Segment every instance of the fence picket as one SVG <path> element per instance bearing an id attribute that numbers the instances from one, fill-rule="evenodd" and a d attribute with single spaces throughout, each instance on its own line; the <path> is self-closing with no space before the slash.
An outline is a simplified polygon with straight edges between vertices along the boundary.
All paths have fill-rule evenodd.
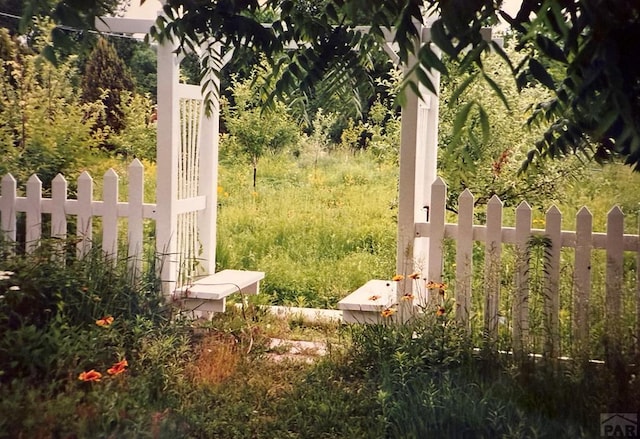
<path id="1" fill-rule="evenodd" d="M 142 268 L 143 236 L 144 219 L 156 217 L 156 204 L 144 204 L 144 169 L 141 162 L 135 158 L 128 168 L 129 181 L 128 202 L 119 202 L 119 177 L 112 168 L 104 174 L 103 201 L 93 199 L 93 179 L 86 171 L 80 174 L 77 181 L 77 199 L 68 199 L 68 183 L 64 176 L 59 174 L 51 181 L 51 198 L 45 198 L 42 194 L 42 183 L 35 173 L 26 183 L 26 197 L 17 197 L 17 182 L 10 173 L 2 177 L 0 199 L 0 231 L 8 240 L 24 239 L 26 252 L 31 252 L 36 248 L 43 235 L 43 214 L 51 214 L 51 222 L 50 229 L 51 237 L 60 238 L 60 247 L 67 237 L 69 218 L 75 216 L 77 241 L 76 248 L 76 256 L 80 258 L 87 255 L 92 246 L 93 236 L 93 217 L 102 216 L 102 246 L 105 252 L 115 260 L 118 248 L 120 217 L 126 217 L 128 228 L 128 255 L 138 274 Z M 23 239 L 19 237 L 17 231 L 17 215 L 25 212 L 26 233 Z"/>
<path id="2" fill-rule="evenodd" d="M 143 209 L 144 189 L 144 171 L 142 163 L 138 159 L 134 159 L 128 169 L 129 184 L 128 191 L 128 255 L 130 268 L 133 269 L 135 274 L 142 272 L 142 261 L 141 257 L 143 248 L 143 227 L 144 213 Z"/>
<path id="3" fill-rule="evenodd" d="M 27 183 L 26 216 L 26 224 L 25 243 L 27 252 L 31 252 L 35 250 L 41 238 L 42 232 L 42 182 L 34 173 L 29 179 Z"/>
<path id="4" fill-rule="evenodd" d="M 430 222 L 431 222 L 428 264 L 428 280 L 439 283 L 442 282 L 443 247 L 445 224 L 446 202 L 447 190 L 446 185 L 442 179 L 438 176 L 432 185 L 432 202 L 430 208 Z M 438 296 L 431 297 L 431 290 L 427 296 L 427 300 L 432 301 Z"/>
<path id="5" fill-rule="evenodd" d="M 589 299 L 591 291 L 591 263 L 592 241 L 592 215 L 586 207 L 582 207 L 576 215 L 576 227 L 574 279 L 574 295 L 573 324 L 574 336 L 578 344 L 578 350 L 588 349 L 589 331 Z"/>
<path id="6" fill-rule="evenodd" d="M 521 353 L 528 347 L 529 327 L 529 283 L 530 255 L 528 243 L 531 235 L 532 215 L 532 210 L 530 206 L 526 201 L 522 201 L 516 209 L 516 228 L 515 232 L 516 248 L 516 256 L 517 266 L 515 270 L 515 294 L 512 305 L 513 333 L 514 352 Z"/>
<path id="7" fill-rule="evenodd" d="M 469 318 L 471 307 L 471 298 L 473 263 L 473 222 L 474 196 L 467 188 L 460 195 L 458 199 L 458 227 L 456 251 L 456 280 L 455 285 L 456 317 L 459 322 L 468 328 L 470 324 Z"/>
<path id="8" fill-rule="evenodd" d="M 118 248 L 117 243 L 118 239 L 118 217 L 119 179 L 118 175 L 113 169 L 109 169 L 104 175 L 103 204 L 102 224 L 103 228 L 103 236 L 102 240 L 103 250 L 115 260 L 117 259 Z"/>
<path id="9" fill-rule="evenodd" d="M 93 236 L 93 178 L 85 171 L 78 177 L 77 204 L 77 234 L 79 238 L 77 246 L 76 254 L 80 257 L 87 255 L 91 248 Z"/>
<path id="10" fill-rule="evenodd" d="M 52 180 L 52 189 L 51 224 L 51 236 L 57 238 L 65 239 L 67 234 L 67 220 L 65 210 L 65 206 L 67 198 L 67 181 L 60 173 Z"/>
<path id="11" fill-rule="evenodd" d="M 546 331 L 545 338 L 545 353 L 551 356 L 555 356 L 559 355 L 559 343 L 560 339 L 559 326 L 560 300 L 559 290 L 560 282 L 560 262 L 562 246 L 562 214 L 556 206 L 552 206 L 546 213 L 545 222 L 545 234 L 550 240 L 550 247 L 546 248 L 545 261 L 545 271 L 544 294 Z"/>
<path id="12" fill-rule="evenodd" d="M 0 199 L 0 225 L 4 234 L 4 238 L 14 241 L 16 240 L 17 225 L 16 218 L 17 183 L 15 179 L 10 173 L 2 177 L 2 191 Z"/>
<path id="13" fill-rule="evenodd" d="M 620 335 L 618 332 L 619 326 L 618 324 L 621 311 L 621 296 L 623 272 L 623 249 L 624 217 L 623 213 L 619 207 L 615 206 L 609 212 L 607 216 L 607 226 L 606 231 L 607 235 L 606 264 L 606 321 L 605 321 L 607 333 L 615 338 Z"/>
<path id="14" fill-rule="evenodd" d="M 495 342 L 497 338 L 497 333 L 499 321 L 499 306 L 501 278 L 500 272 L 501 266 L 502 240 L 502 211 L 503 203 L 495 194 L 489 201 L 487 205 L 486 237 L 485 248 L 485 292 L 484 325 L 485 331 L 489 342 Z"/>

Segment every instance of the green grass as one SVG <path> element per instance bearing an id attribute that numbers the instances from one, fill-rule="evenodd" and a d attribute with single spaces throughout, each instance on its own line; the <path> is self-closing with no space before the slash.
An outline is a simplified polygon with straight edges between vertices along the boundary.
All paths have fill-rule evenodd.
<path id="1" fill-rule="evenodd" d="M 321 157 L 316 163 L 310 159 L 289 157 L 280 155 L 264 157 L 259 164 L 257 189 L 252 188 L 250 167 L 236 164 L 220 166 L 219 193 L 217 264 L 221 268 L 259 269 L 268 273 L 261 287 L 261 301 L 276 304 L 334 308 L 340 299 L 372 278 L 389 278 L 394 274 L 396 233 L 395 219 L 396 179 L 397 169 L 393 166 L 378 166 L 366 155 L 337 154 Z"/>
<path id="2" fill-rule="evenodd" d="M 115 265 L 107 262 L 98 248 L 82 261 L 61 258 L 55 245 L 45 241 L 34 255 L 17 257 L 2 249 L 2 269 L 14 272 L 0 282 L 0 438 L 305 438 L 446 438 L 599 437 L 600 412 L 640 412 L 640 366 L 633 351 L 616 352 L 607 364 L 537 358 L 519 358 L 475 349 L 483 340 L 457 327 L 450 315 L 423 314 L 407 325 L 346 326 L 308 322 L 300 318 L 282 320 L 269 314 L 259 303 L 280 303 L 311 306 L 334 306 L 338 299 L 370 279 L 392 277 L 395 264 L 396 167 L 376 165 L 365 155 L 332 155 L 319 158 L 264 157 L 258 169 L 258 186 L 254 194 L 249 167 L 235 164 L 221 167 L 218 260 L 223 267 L 265 270 L 267 274 L 260 296 L 243 310 L 232 307 L 205 323 L 183 319 L 162 301 L 152 259 L 143 278 L 133 280 L 123 259 Z M 271 361 L 269 341 L 272 337 L 329 342 L 329 354 L 313 363 Z M 78 375 L 93 368 L 104 375 L 100 382 L 82 382 Z M 106 370 L 124 358 L 129 363 L 124 373 L 112 377 Z M 603 350 L 601 325 L 593 331 L 594 349 Z M 603 296 L 595 296 L 591 311 L 595 319 L 603 304 Z M 561 318 L 567 341 L 570 318 L 567 304 Z M 95 321 L 111 314 L 115 321 L 105 328 Z M 540 306 L 540 296 L 530 298 L 534 314 Z M 626 313 L 623 327 L 632 329 L 633 321 Z M 561 299 L 565 302 L 570 291 L 564 284 Z M 625 281 L 632 292 L 632 272 Z M 624 309 L 633 307 L 627 294 Z M 476 291 L 482 291 L 481 281 L 476 280 Z M 482 294 L 474 294 L 474 300 L 482 302 Z M 603 283 L 600 271 L 594 283 Z"/>

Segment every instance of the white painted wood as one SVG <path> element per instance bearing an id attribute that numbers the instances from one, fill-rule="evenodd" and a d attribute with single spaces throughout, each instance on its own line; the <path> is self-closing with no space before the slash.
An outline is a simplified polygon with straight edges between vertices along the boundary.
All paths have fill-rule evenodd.
<path id="1" fill-rule="evenodd" d="M 142 272 L 143 242 L 143 236 L 144 214 L 143 208 L 144 196 L 144 169 L 142 164 L 138 159 L 134 159 L 128 168 L 128 210 L 127 214 L 128 224 L 128 256 L 129 267 L 133 272 L 134 276 L 138 276 Z"/>
<path id="2" fill-rule="evenodd" d="M 515 246 L 516 257 L 515 280 L 515 288 L 512 306 L 512 332 L 514 352 L 519 354 L 529 349 L 529 285 L 530 255 L 528 242 L 531 235 L 532 219 L 532 211 L 530 206 L 526 201 L 522 201 L 516 209 Z"/>
<path id="3" fill-rule="evenodd" d="M 199 279 L 188 285 L 183 286 L 175 291 L 180 293 L 180 297 L 187 297 L 195 299 L 214 300 L 218 300 L 226 297 L 234 293 L 253 294 L 258 294 L 260 281 L 264 279 L 266 273 L 258 271 L 253 271 L 235 270 L 227 269 Z"/>
<path id="4" fill-rule="evenodd" d="M 473 226 L 474 204 L 474 195 L 466 188 L 460 195 L 458 199 L 458 222 L 456 246 L 456 274 L 455 285 L 456 317 L 459 322 L 470 330 L 470 324 L 471 302 L 473 271 Z"/>
<path id="5" fill-rule="evenodd" d="M 93 199 L 93 179 L 85 170 L 78 178 L 77 203 L 77 233 L 80 239 L 77 245 L 76 252 L 79 258 L 85 256 L 91 250 L 93 235 L 93 211 L 92 207 Z"/>
<path id="6" fill-rule="evenodd" d="M 395 282 L 391 280 L 385 280 L 375 279 L 369 281 L 348 296 L 339 301 L 338 305 L 338 309 L 343 311 L 343 320 L 347 323 L 381 323 L 389 318 L 383 317 L 381 313 L 386 309 L 391 308 L 398 305 L 397 291 L 400 282 Z"/>
<path id="7" fill-rule="evenodd" d="M 547 265 L 545 270 L 546 274 L 544 285 L 545 299 L 545 313 L 547 325 L 546 341 L 545 346 L 546 353 L 552 357 L 560 356 L 560 334 L 559 330 L 560 298 L 560 267 L 562 244 L 562 214 L 556 206 L 552 206 L 546 213 L 545 226 L 545 231 L 546 235 L 551 241 L 551 248 L 547 249 L 548 257 L 546 261 Z"/>
<path id="8" fill-rule="evenodd" d="M 103 197 L 102 229 L 102 249 L 115 263 L 118 253 L 118 216 L 119 178 L 117 174 L 113 169 L 109 169 L 104 174 Z"/>
<path id="9" fill-rule="evenodd" d="M 201 245 L 200 264 L 201 273 L 214 273 L 216 266 L 216 238 L 217 234 L 218 178 L 219 138 L 220 100 L 215 99 L 211 105 L 212 114 L 207 115 L 203 108 L 200 112 L 199 131 L 199 172 L 197 184 L 199 189 L 198 195 L 204 197 L 207 201 L 204 209 L 200 209 L 197 214 L 198 232 L 199 241 Z M 211 79 L 219 89 L 219 78 L 214 74 L 211 78 L 206 76 L 203 80 Z"/>
<path id="10" fill-rule="evenodd" d="M 178 165 L 180 122 L 179 107 L 177 88 L 179 81 L 179 60 L 173 52 L 176 48 L 176 44 L 166 41 L 157 47 L 158 61 L 157 81 L 158 86 L 157 157 L 157 174 L 156 197 L 157 202 L 156 235 L 157 254 L 162 255 L 161 268 L 161 278 L 165 295 L 174 290 L 178 274 L 177 235 L 178 218 L 175 209 L 175 203 L 178 197 Z"/>
<path id="11" fill-rule="evenodd" d="M 503 203 L 495 194 L 489 201 L 487 207 L 486 239 L 485 248 L 485 295 L 484 318 L 484 325 L 487 337 L 490 342 L 495 342 L 497 338 L 497 334 L 499 318 L 499 310 L 501 277 L 500 273 L 502 246 L 501 238 L 502 218 L 502 211 Z"/>
<path id="12" fill-rule="evenodd" d="M 614 206 L 609 212 L 607 216 L 607 225 L 606 278 L 606 323 L 607 333 L 613 337 L 617 337 L 621 335 L 616 332 L 620 329 L 619 320 L 622 308 L 622 302 L 621 293 L 623 284 L 622 280 L 623 276 L 623 247 L 624 221 L 624 216 L 622 211 L 618 206 Z"/>
<path id="13" fill-rule="evenodd" d="M 258 294 L 260 281 L 265 278 L 265 273 L 257 271 L 229 270 L 224 270 L 197 280 L 188 285 L 177 288 L 174 292 L 174 299 L 181 301 L 182 308 L 189 311 L 224 312 L 225 308 L 225 298 L 234 293 L 251 294 Z"/>
<path id="14" fill-rule="evenodd" d="M 67 196 L 67 182 L 62 174 L 58 174 L 52 181 L 52 200 L 51 223 L 51 236 L 57 238 L 65 239 L 67 234 L 67 221 L 65 209 L 65 204 Z"/>
<path id="15" fill-rule="evenodd" d="M 29 179 L 27 183 L 27 195 L 25 211 L 26 213 L 26 243 L 25 241 L 26 251 L 29 253 L 36 249 L 41 238 L 42 216 L 42 182 L 34 173 Z"/>
<path id="16" fill-rule="evenodd" d="M 442 282 L 443 256 L 444 227 L 445 223 L 446 206 L 447 190 L 446 185 L 442 179 L 438 177 L 432 185 L 431 194 L 430 219 L 431 226 L 430 235 L 428 264 L 427 280 L 438 283 Z M 432 297 L 427 297 L 428 300 L 433 300 L 437 298 L 437 294 Z M 433 296 L 429 293 L 428 296 Z"/>
<path id="17" fill-rule="evenodd" d="M 96 18 L 95 25 L 97 30 L 101 32 L 125 33 L 134 34 L 147 34 L 154 23 L 155 20 L 113 17 L 104 16 Z"/>
<path id="18" fill-rule="evenodd" d="M 397 296 L 398 282 L 390 280 L 383 280 L 375 279 L 369 281 L 352 293 L 338 302 L 338 309 L 345 310 L 351 310 L 379 312 L 388 307 L 394 306 L 397 302 Z"/>
<path id="19" fill-rule="evenodd" d="M 17 229 L 16 222 L 16 215 L 17 183 L 15 179 L 10 173 L 2 177 L 1 185 L 0 208 L 0 224 L 4 237 L 12 241 L 16 241 L 16 233 Z"/>
<path id="20" fill-rule="evenodd" d="M 415 263 L 414 255 L 415 233 L 414 227 L 418 210 L 422 208 L 417 201 L 418 193 L 416 192 L 418 147 L 417 142 L 419 99 L 415 93 L 407 92 L 405 104 L 402 108 L 399 160 L 398 226 L 397 233 L 396 274 L 412 274 Z M 402 296 L 411 291 L 411 283 L 406 279 L 399 284 L 398 296 Z M 402 306 L 400 310 L 400 318 L 403 322 L 408 319 L 407 314 L 409 310 L 408 306 Z M 414 57 L 410 57 L 408 66 L 406 66 L 404 71 L 407 76 L 417 61 Z M 428 261 L 421 261 L 421 265 L 427 267 Z"/>
<path id="21" fill-rule="evenodd" d="M 573 324 L 574 336 L 580 349 L 586 349 L 589 344 L 589 303 L 591 291 L 591 262 L 592 240 L 592 216 L 590 212 L 586 207 L 582 207 L 578 212 L 576 216 L 576 234 L 575 251 L 574 284 Z"/>

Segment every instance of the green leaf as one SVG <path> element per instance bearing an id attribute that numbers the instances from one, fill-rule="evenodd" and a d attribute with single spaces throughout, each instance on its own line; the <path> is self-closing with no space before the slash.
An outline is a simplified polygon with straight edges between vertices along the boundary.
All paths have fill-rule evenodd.
<path id="1" fill-rule="evenodd" d="M 419 54 L 419 59 L 422 64 L 430 69 L 433 68 L 440 72 L 440 73 L 444 75 L 448 74 L 447 68 L 438 55 L 436 55 L 428 44 L 426 44 L 420 49 Z"/>
<path id="2" fill-rule="evenodd" d="M 529 59 L 529 70 L 534 78 L 542 84 L 551 90 L 555 90 L 555 83 L 553 79 L 544 66 L 538 61 L 534 58 Z"/>
<path id="3" fill-rule="evenodd" d="M 453 92 L 449 101 L 449 106 L 452 107 L 456 104 L 462 94 L 468 88 L 470 84 L 472 84 L 477 77 L 479 72 L 476 72 L 468 76 Z"/>
<path id="4" fill-rule="evenodd" d="M 481 71 L 482 75 L 484 79 L 494 91 L 496 94 L 501 100 L 507 109 L 510 110 L 510 106 L 506 97 L 500 86 L 489 76 L 483 71 Z"/>
<path id="5" fill-rule="evenodd" d="M 453 133 L 450 143 L 453 145 L 457 145 L 462 137 L 463 131 L 467 123 L 470 111 L 472 107 L 475 103 L 475 101 L 471 101 L 464 104 L 458 111 L 455 118 L 452 129 Z"/>
<path id="6" fill-rule="evenodd" d="M 450 39 L 445 30 L 444 25 L 441 19 L 438 19 L 432 24 L 431 29 L 431 38 L 434 43 L 445 53 L 453 58 L 456 58 L 457 53 Z"/>
<path id="7" fill-rule="evenodd" d="M 542 35 L 538 34 L 535 39 L 536 43 L 541 50 L 550 58 L 554 60 L 566 63 L 567 61 L 566 57 L 562 50 L 555 42 L 548 38 Z"/>
<path id="8" fill-rule="evenodd" d="M 427 74 L 424 69 L 423 69 L 419 66 L 415 71 L 416 76 L 419 82 L 423 85 L 436 96 L 438 95 L 438 90 L 436 90 L 434 85 L 431 79 Z"/>
<path id="9" fill-rule="evenodd" d="M 481 66 L 481 54 L 488 46 L 487 42 L 483 40 L 465 55 L 461 62 L 459 67 L 461 71 L 466 71 L 469 69 L 470 65 L 474 63 Z"/>
<path id="10" fill-rule="evenodd" d="M 482 105 L 478 105 L 478 109 L 480 124 L 482 132 L 482 144 L 485 145 L 489 142 L 490 138 L 490 128 L 489 117 Z"/>
<path id="11" fill-rule="evenodd" d="M 57 65 L 57 57 L 52 46 L 50 45 L 46 45 L 48 46 L 45 46 L 41 53 L 43 57 L 54 65 Z"/>

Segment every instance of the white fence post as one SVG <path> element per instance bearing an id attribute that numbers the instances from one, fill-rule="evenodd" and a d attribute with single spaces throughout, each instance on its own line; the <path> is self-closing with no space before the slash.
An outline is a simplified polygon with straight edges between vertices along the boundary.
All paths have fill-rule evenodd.
<path id="1" fill-rule="evenodd" d="M 65 212 L 65 205 L 67 198 L 67 182 L 62 174 L 58 174 L 52 181 L 52 196 L 51 219 L 51 237 L 65 239 L 67 235 L 67 220 Z"/>
<path id="2" fill-rule="evenodd" d="M 4 234 L 4 238 L 14 241 L 16 240 L 17 225 L 16 216 L 17 183 L 15 179 L 10 173 L 2 177 L 2 191 L 0 201 L 1 228 Z"/>
<path id="3" fill-rule="evenodd" d="M 529 239 L 531 235 L 532 213 L 531 208 L 526 201 L 522 201 L 516 209 L 516 216 L 515 245 L 516 249 L 515 286 L 514 296 L 512 304 L 513 334 L 513 345 L 514 352 L 520 354 L 526 349 L 528 349 L 529 327 L 529 284 L 530 258 Z"/>
<path id="4" fill-rule="evenodd" d="M 501 279 L 500 271 L 501 267 L 502 241 L 502 211 L 503 203 L 495 194 L 489 201 L 487 207 L 486 237 L 485 246 L 485 292 L 484 325 L 488 340 L 491 344 L 496 341 L 498 332 Z"/>
<path id="5" fill-rule="evenodd" d="M 619 207 L 615 206 L 609 212 L 607 216 L 606 245 L 606 309 L 605 313 L 606 319 L 605 326 L 607 334 L 612 337 L 612 342 L 622 335 L 619 332 L 620 326 L 618 322 L 622 307 L 621 298 L 621 292 L 623 284 L 623 256 L 624 244 L 623 240 L 624 228 L 624 217 L 623 213 Z"/>
<path id="6" fill-rule="evenodd" d="M 104 175 L 102 217 L 102 249 L 114 262 L 117 260 L 118 250 L 118 217 L 119 177 L 113 169 L 109 169 Z"/>
<path id="7" fill-rule="evenodd" d="M 545 342 L 546 353 L 553 357 L 558 355 L 560 350 L 559 314 L 560 310 L 560 296 L 559 292 L 560 282 L 560 265 L 562 245 L 562 230 L 561 225 L 562 219 L 562 215 L 556 206 L 552 206 L 546 213 L 545 228 L 545 233 L 551 242 L 551 247 L 546 249 L 548 258 L 545 262 L 547 263 L 544 287 L 546 326 L 547 334 L 545 334 L 546 344 Z"/>
<path id="8" fill-rule="evenodd" d="M 586 207 L 582 207 L 578 212 L 576 216 L 576 226 L 575 249 L 574 284 L 573 325 L 574 335 L 578 343 L 578 350 L 588 349 L 589 343 L 589 299 L 591 291 L 591 265 L 592 243 L 592 216 L 590 212 Z"/>
<path id="9" fill-rule="evenodd" d="M 470 330 L 471 295 L 472 289 L 473 267 L 473 225 L 474 197 L 468 189 L 465 189 L 458 198 L 458 225 L 456 249 L 456 275 L 455 284 L 456 316 L 459 322 Z"/>
<path id="10" fill-rule="evenodd" d="M 142 271 L 142 259 L 144 247 L 143 240 L 143 223 L 144 213 L 143 209 L 144 195 L 144 169 L 142 164 L 138 159 L 134 159 L 128 168 L 128 210 L 127 214 L 128 220 L 128 255 L 129 268 L 133 271 L 133 275 L 136 276 Z"/>
<path id="11" fill-rule="evenodd" d="M 34 173 L 29 179 L 27 183 L 27 194 L 25 246 L 27 252 L 33 252 L 37 247 L 41 238 L 42 216 L 42 182 Z"/>
<path id="12" fill-rule="evenodd" d="M 78 257 L 82 257 L 88 254 L 92 246 L 93 232 L 93 214 L 92 210 L 93 198 L 93 178 L 85 171 L 78 177 L 77 204 L 77 233 L 80 238 L 76 248 L 76 253 Z"/>
<path id="13" fill-rule="evenodd" d="M 157 73 L 158 92 L 157 123 L 157 179 L 156 194 L 157 210 L 156 239 L 157 253 L 162 256 L 160 277 L 163 283 L 164 294 L 168 294 L 174 289 L 178 270 L 177 239 L 177 214 L 176 203 L 177 199 L 178 149 L 176 145 L 179 141 L 179 113 L 175 110 L 180 107 L 176 90 L 179 80 L 179 60 L 174 51 L 176 46 L 165 40 L 157 49 L 158 66 Z"/>

